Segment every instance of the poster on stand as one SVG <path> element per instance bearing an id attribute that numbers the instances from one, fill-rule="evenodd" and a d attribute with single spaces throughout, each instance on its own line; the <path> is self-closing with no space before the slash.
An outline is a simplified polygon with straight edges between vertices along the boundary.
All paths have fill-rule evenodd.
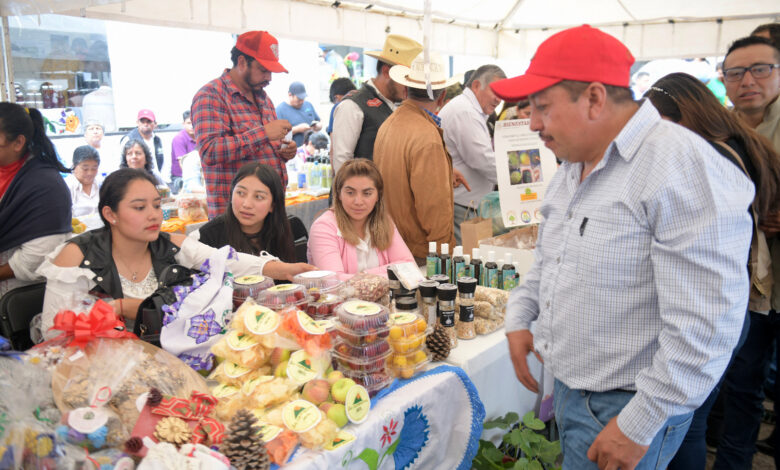
<path id="1" fill-rule="evenodd" d="M 497 121 L 495 127 L 494 143 L 500 204 L 504 226 L 510 227 L 541 223 L 541 216 L 539 210 L 547 187 L 557 169 L 556 157 L 544 144 L 536 132 L 529 129 L 530 120 L 517 120 Z"/>

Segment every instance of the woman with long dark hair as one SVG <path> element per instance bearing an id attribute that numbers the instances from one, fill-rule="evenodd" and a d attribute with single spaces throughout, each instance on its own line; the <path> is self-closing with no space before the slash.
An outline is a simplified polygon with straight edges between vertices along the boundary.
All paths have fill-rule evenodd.
<path id="1" fill-rule="evenodd" d="M 42 116 L 37 109 L 24 107 L 10 102 L 0 102 L 0 297 L 9 290 L 41 279 L 35 272 L 47 254 L 65 239 L 71 231 L 71 201 L 69 192 L 60 172 L 69 172 L 59 161 L 53 146 L 45 133 Z"/>
<path id="2" fill-rule="evenodd" d="M 258 163 L 250 163 L 241 167 L 234 177 L 231 186 L 231 202 L 227 207 L 224 214 L 219 215 L 194 232 L 189 235 L 209 246 L 217 248 L 228 245 L 240 252 L 256 255 L 267 252 L 287 262 L 296 261 L 291 228 L 285 211 L 285 196 L 279 173 L 269 166 Z"/>
<path id="3" fill-rule="evenodd" d="M 709 89 L 697 79 L 684 73 L 673 73 L 658 80 L 645 94 L 662 116 L 691 130 L 709 142 L 719 152 L 747 174 L 755 185 L 756 193 L 751 212 L 758 225 L 779 208 L 780 174 L 780 158 L 768 141 L 723 107 Z M 767 296 L 761 293 L 772 292 L 772 267 L 766 238 L 760 228 L 755 228 L 752 237 L 749 265 L 751 284 L 748 308 L 750 312 L 743 326 L 743 333 L 732 357 L 736 355 L 742 344 L 751 339 L 746 338 L 751 318 L 759 312 L 772 310 Z M 688 432 L 677 454 L 668 469 L 706 468 L 706 447 L 705 438 L 708 416 L 720 390 L 721 380 L 707 399 L 695 413 Z M 739 367 L 735 362 L 731 367 Z"/>
<path id="4" fill-rule="evenodd" d="M 132 324 L 141 302 L 156 290 L 158 277 L 164 268 L 173 264 L 179 264 L 191 268 L 198 268 L 217 250 L 184 235 L 159 232 L 162 221 L 161 199 L 156 189 L 154 180 L 146 171 L 135 169 L 120 169 L 106 177 L 100 191 L 99 212 L 105 226 L 78 236 L 59 247 L 47 257 L 38 271 L 48 279 L 42 317 L 42 332 L 46 338 L 56 335 L 56 331 L 48 332 L 57 311 L 68 306 L 73 296 L 87 293 L 112 297 L 114 310 Z M 235 276 L 262 275 L 276 279 L 291 280 L 294 275 L 315 268 L 303 263 L 286 263 L 266 254 L 255 256 L 240 253 L 228 260 L 228 268 Z"/>
<path id="5" fill-rule="evenodd" d="M 121 154 L 120 168 L 125 168 L 142 169 L 154 177 L 157 186 L 167 186 L 161 175 L 158 171 L 150 150 L 144 142 L 138 139 L 129 139 L 123 146 Z"/>

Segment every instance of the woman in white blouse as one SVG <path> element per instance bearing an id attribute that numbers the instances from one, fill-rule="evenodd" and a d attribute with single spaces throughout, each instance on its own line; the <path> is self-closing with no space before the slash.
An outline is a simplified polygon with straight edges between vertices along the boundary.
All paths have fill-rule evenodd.
<path id="1" fill-rule="evenodd" d="M 100 184 L 96 178 L 100 162 L 100 158 L 96 149 L 88 145 L 83 145 L 75 149 L 73 154 L 72 173 L 64 179 L 70 191 L 72 203 L 72 213 L 73 217 L 79 217 L 91 214 L 96 213 L 98 205 Z"/>
<path id="2" fill-rule="evenodd" d="M 48 278 L 41 323 L 44 339 L 56 336 L 57 330 L 49 330 L 58 311 L 65 308 L 70 308 L 87 294 L 112 298 L 113 309 L 129 323 L 133 322 L 140 303 L 157 289 L 157 277 L 166 266 L 177 264 L 196 269 L 217 250 L 182 235 L 161 233 L 160 228 L 163 218 L 154 178 L 144 170 L 120 169 L 107 177 L 103 184 L 98 210 L 106 227 L 87 232 L 58 247 L 42 264 L 38 272 Z M 238 253 L 236 258 L 228 260 L 228 266 L 235 276 L 263 275 L 276 279 L 291 280 L 294 275 L 315 268 L 305 263 L 285 263 L 265 253 L 255 256 Z"/>

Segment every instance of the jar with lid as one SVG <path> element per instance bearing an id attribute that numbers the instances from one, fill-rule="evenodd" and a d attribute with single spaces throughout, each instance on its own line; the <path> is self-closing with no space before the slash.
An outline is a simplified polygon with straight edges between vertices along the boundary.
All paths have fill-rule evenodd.
<path id="1" fill-rule="evenodd" d="M 457 332 L 458 339 L 472 339 L 476 337 L 474 318 L 474 294 L 476 289 L 477 279 L 470 277 L 463 277 L 458 280 L 458 289 L 460 301 L 459 321 L 456 328 Z"/>
<path id="2" fill-rule="evenodd" d="M 455 301 L 457 290 L 457 286 L 450 283 L 444 283 L 437 286 L 438 304 L 438 324 L 441 325 L 448 336 L 451 349 L 457 347 L 457 335 L 455 327 Z"/>
<path id="3" fill-rule="evenodd" d="M 402 286 L 394 270 L 391 266 L 387 266 L 387 270 L 388 284 L 389 290 L 391 307 L 393 301 L 396 297 L 398 293 Z"/>
<path id="4" fill-rule="evenodd" d="M 429 326 L 430 325 L 435 325 L 437 321 L 437 282 L 428 280 L 429 281 L 421 281 L 418 285 L 419 296 L 420 300 L 418 304 L 420 309 L 420 313 L 424 316 Z"/>
<path id="5" fill-rule="evenodd" d="M 411 297 L 405 296 L 397 298 L 395 304 L 395 308 L 396 312 L 400 312 L 412 314 L 420 314 L 416 297 Z"/>
<path id="6" fill-rule="evenodd" d="M 449 283 L 450 279 L 447 275 L 440 274 L 436 274 L 438 275 L 431 276 L 429 280 L 437 282 L 441 284 Z"/>

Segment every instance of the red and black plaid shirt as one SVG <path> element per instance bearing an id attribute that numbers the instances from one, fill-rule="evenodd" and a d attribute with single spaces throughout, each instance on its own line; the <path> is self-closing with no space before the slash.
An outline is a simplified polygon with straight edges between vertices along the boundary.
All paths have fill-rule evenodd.
<path id="1" fill-rule="evenodd" d="M 277 153 L 279 143 L 272 144 L 265 135 L 264 124 L 277 119 L 273 103 L 264 91 L 254 92 L 255 103 L 253 103 L 238 89 L 229 76 L 229 68 L 221 76 L 202 87 L 194 97 L 191 110 L 191 117 L 202 163 L 202 169 L 206 184 L 209 215 L 210 219 L 224 212 L 230 198 L 230 186 L 234 176 L 242 165 L 252 162 L 264 163 L 276 169 L 279 173 L 286 188 L 287 176 L 285 162 Z"/>

